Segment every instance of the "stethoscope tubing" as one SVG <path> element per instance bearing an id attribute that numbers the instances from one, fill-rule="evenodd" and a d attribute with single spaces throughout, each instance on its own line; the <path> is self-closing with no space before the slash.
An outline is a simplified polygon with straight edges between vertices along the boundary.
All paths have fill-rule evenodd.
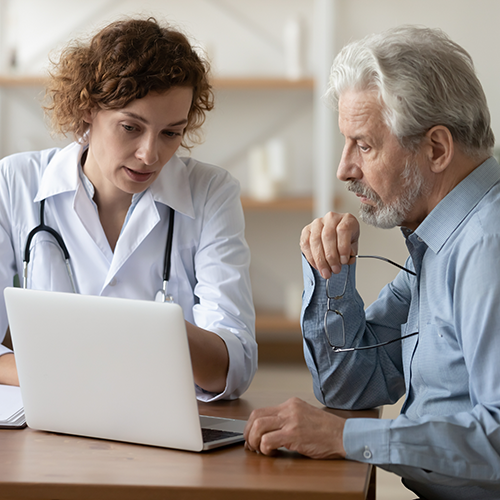
<path id="1" fill-rule="evenodd" d="M 73 292 L 76 293 L 76 287 L 70 263 L 70 258 L 69 253 L 63 239 L 62 238 L 59 233 L 49 226 L 46 225 L 44 220 L 45 200 L 44 198 L 40 203 L 40 221 L 39 225 L 32 229 L 29 234 L 26 243 L 23 264 L 23 288 L 27 288 L 28 270 L 28 265 L 30 261 L 30 247 L 34 236 L 40 232 L 47 232 L 53 236 L 60 248 L 63 254 L 68 274 L 71 284 Z"/>
<path id="2" fill-rule="evenodd" d="M 168 283 L 170 279 L 172 247 L 173 237 L 175 210 L 170 206 L 169 222 L 169 226 L 168 230 L 164 256 L 163 278 L 162 295 L 162 300 L 165 302 L 173 302 L 173 299 L 171 295 L 168 295 Z"/>
<path id="3" fill-rule="evenodd" d="M 77 293 L 76 285 L 71 267 L 69 252 L 62 237 L 56 230 L 45 224 L 44 216 L 45 208 L 45 198 L 40 203 L 40 221 L 39 225 L 32 229 L 28 235 L 24 251 L 23 268 L 23 288 L 27 288 L 28 274 L 28 265 L 30 261 L 30 251 L 31 243 L 35 235 L 44 231 L 52 235 L 62 251 L 73 292 Z M 171 270 L 171 260 L 174 224 L 175 210 L 170 206 L 169 223 L 164 257 L 163 278 L 163 285 L 162 289 L 163 295 L 163 301 L 173 302 L 172 296 L 167 295 L 167 291 Z"/>

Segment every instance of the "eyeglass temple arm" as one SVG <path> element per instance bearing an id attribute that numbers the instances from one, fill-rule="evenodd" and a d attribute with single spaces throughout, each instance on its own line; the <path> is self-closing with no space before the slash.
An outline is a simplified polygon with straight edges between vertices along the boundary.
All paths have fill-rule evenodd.
<path id="1" fill-rule="evenodd" d="M 416 276 L 415 272 L 409 269 L 402 266 L 391 260 L 383 257 L 372 255 L 355 255 L 356 258 L 371 258 L 380 260 L 385 261 L 414 276 Z"/>
<path id="2" fill-rule="evenodd" d="M 419 332 L 416 332 L 400 337 L 384 342 L 377 344 L 365 346 L 354 347 L 348 348 L 344 348 L 332 347 L 332 351 L 335 353 L 347 352 L 351 352 L 359 350 L 364 350 L 382 347 L 398 341 L 402 341 L 402 340 L 413 336 L 418 335 Z"/>

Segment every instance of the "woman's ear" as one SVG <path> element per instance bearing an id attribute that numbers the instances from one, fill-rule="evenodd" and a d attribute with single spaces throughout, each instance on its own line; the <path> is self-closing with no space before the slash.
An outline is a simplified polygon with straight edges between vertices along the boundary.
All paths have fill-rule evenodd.
<path id="1" fill-rule="evenodd" d="M 438 125 L 433 127 L 426 133 L 426 137 L 428 140 L 428 158 L 430 162 L 430 168 L 435 173 L 443 172 L 452 161 L 454 154 L 454 142 L 450 131 L 446 126 Z"/>
<path id="2" fill-rule="evenodd" d="M 92 109 L 85 109 L 83 113 L 83 121 L 89 124 L 91 124 L 93 120 L 93 116 L 94 114 Z"/>

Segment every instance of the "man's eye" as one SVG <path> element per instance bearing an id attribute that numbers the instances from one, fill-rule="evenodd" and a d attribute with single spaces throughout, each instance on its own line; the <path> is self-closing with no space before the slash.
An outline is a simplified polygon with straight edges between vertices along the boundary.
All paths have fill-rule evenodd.
<path id="1" fill-rule="evenodd" d="M 359 149 L 363 152 L 368 152 L 370 149 L 370 147 L 365 145 L 359 144 L 358 145 Z"/>
<path id="2" fill-rule="evenodd" d="M 122 126 L 124 130 L 128 132 L 132 132 L 135 131 L 135 127 L 134 127 L 130 125 L 123 124 Z"/>

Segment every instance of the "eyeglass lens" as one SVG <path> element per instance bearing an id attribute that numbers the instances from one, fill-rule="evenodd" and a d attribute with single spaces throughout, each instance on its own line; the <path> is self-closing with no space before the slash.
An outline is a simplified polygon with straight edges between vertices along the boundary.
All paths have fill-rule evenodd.
<path id="1" fill-rule="evenodd" d="M 324 331 L 330 346 L 335 351 L 344 347 L 346 343 L 345 324 L 344 316 L 336 307 L 336 302 L 341 300 L 345 294 L 349 280 L 350 270 L 350 266 L 348 266 L 343 290 L 340 295 L 334 295 L 330 294 L 330 280 L 326 279 L 326 285 L 327 307 L 324 318 Z M 356 255 L 357 258 L 371 258 L 381 260 L 387 262 L 412 275 L 416 276 L 415 272 L 400 265 L 387 258 L 371 255 Z M 402 337 L 389 342 L 400 340 L 406 337 Z M 366 348 L 378 347 L 379 345 L 369 346 Z M 347 350 L 355 350 L 358 348 L 351 348 Z"/>

